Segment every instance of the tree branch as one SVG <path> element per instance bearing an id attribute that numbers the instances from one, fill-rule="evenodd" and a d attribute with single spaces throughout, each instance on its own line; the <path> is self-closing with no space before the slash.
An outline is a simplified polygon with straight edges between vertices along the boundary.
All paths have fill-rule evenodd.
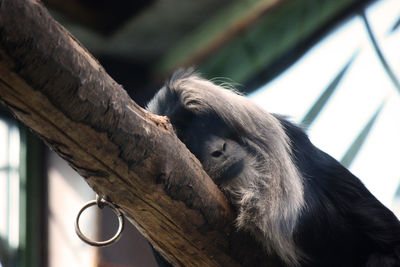
<path id="1" fill-rule="evenodd" d="M 239 263 L 232 258 L 230 235 L 233 231 L 231 225 L 234 215 L 225 197 L 204 171 L 199 162 L 176 137 L 167 118 L 148 113 L 131 100 L 122 87 L 112 80 L 94 57 L 60 25 L 54 21 L 39 0 L 0 0 L 0 98 L 16 117 L 29 127 L 76 170 L 98 194 L 107 197 L 122 209 L 129 219 L 153 245 L 173 264 L 191 266 L 234 266 Z"/>

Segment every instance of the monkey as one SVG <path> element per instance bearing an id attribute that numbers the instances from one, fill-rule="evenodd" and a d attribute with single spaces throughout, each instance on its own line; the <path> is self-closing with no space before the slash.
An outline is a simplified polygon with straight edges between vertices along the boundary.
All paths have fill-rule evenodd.
<path id="1" fill-rule="evenodd" d="M 178 137 L 199 160 L 207 173 L 225 194 L 237 213 L 235 224 L 238 230 L 250 233 L 253 238 L 262 245 L 267 254 L 279 258 L 279 266 L 307 266 L 311 267 L 328 266 L 400 266 L 400 223 L 396 216 L 373 196 L 358 178 L 333 158 L 313 145 L 304 131 L 285 117 L 267 112 L 249 99 L 233 90 L 227 89 L 203 78 L 192 70 L 177 70 L 147 105 L 147 111 L 168 117 Z"/>

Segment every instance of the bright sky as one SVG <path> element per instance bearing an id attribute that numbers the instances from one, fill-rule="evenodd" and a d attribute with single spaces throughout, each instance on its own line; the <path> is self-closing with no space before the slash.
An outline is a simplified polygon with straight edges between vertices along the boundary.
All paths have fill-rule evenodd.
<path id="1" fill-rule="evenodd" d="M 295 122 L 299 122 L 327 86 L 355 52 L 359 53 L 326 107 L 310 128 L 308 132 L 313 143 L 321 149 L 340 160 L 359 133 L 384 100 L 386 100 L 385 105 L 372 130 L 356 159 L 351 165 L 350 170 L 361 179 L 371 192 L 387 206 L 397 211 L 393 201 L 400 179 L 400 94 L 388 78 L 372 47 L 363 23 L 360 17 L 355 17 L 342 25 L 310 50 L 304 57 L 274 80 L 261 88 L 249 96 L 256 102 L 270 112 L 287 115 Z M 366 12 L 375 35 L 385 55 L 398 78 L 400 76 L 400 29 L 389 35 L 389 30 L 400 17 L 400 0 L 382 0 L 371 6 Z"/>

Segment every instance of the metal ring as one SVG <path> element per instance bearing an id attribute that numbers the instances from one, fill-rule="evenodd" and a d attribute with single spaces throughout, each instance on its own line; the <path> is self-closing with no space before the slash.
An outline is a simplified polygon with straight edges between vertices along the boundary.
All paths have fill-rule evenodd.
<path id="1" fill-rule="evenodd" d="M 112 244 L 119 240 L 120 237 L 124 227 L 124 223 L 123 214 L 118 210 L 114 204 L 103 199 L 99 199 L 101 200 L 93 200 L 87 203 L 83 206 L 79 212 L 75 221 L 75 229 L 76 233 L 81 240 L 90 245 L 100 247 L 107 246 Z M 82 213 L 88 208 L 95 205 L 99 205 L 100 208 L 102 203 L 102 206 L 108 205 L 118 217 L 119 224 L 118 229 L 115 235 L 111 238 L 105 241 L 94 241 L 86 237 L 81 231 L 79 225 L 79 220 Z"/>

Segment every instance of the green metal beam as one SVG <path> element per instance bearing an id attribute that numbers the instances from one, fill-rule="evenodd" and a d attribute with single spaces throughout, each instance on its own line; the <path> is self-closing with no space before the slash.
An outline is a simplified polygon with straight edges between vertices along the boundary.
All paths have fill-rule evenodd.
<path id="1" fill-rule="evenodd" d="M 278 59 L 287 51 L 294 47 L 298 43 L 306 39 L 342 12 L 356 3 L 360 4 L 370 2 L 366 0 L 361 1 L 353 0 L 293 0 L 289 1 L 281 0 L 249 1 L 239 1 L 224 10 L 213 19 L 205 23 L 197 30 L 183 40 L 166 54 L 157 65 L 155 69 L 157 73 L 171 73 L 176 67 L 196 64 L 206 77 L 221 76 L 228 77 L 240 83 L 246 82 L 251 76 L 264 68 L 270 63 Z"/>

